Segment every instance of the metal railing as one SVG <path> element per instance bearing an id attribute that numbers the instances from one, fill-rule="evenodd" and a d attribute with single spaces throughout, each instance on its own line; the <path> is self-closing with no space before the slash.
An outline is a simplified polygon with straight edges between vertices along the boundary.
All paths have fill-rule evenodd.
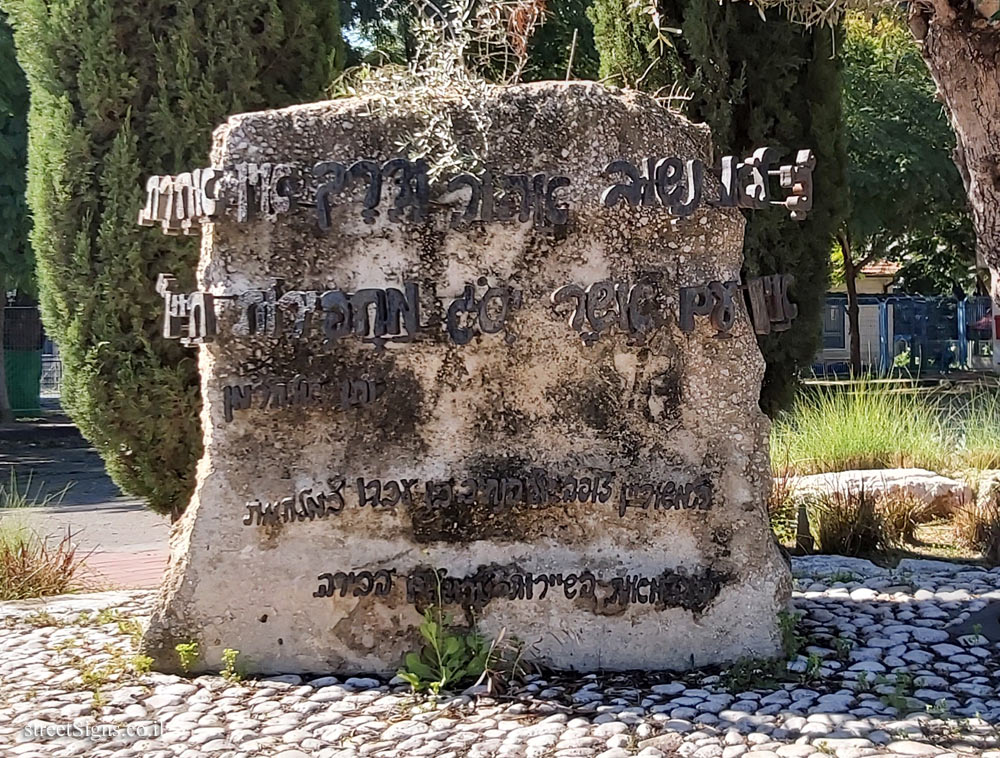
<path id="1" fill-rule="evenodd" d="M 900 370 L 912 374 L 947 373 L 953 370 L 993 370 L 993 322 L 991 298 L 981 296 L 971 296 L 961 300 L 951 297 L 932 297 L 898 294 L 858 296 L 859 307 L 868 306 L 870 316 L 860 324 L 861 341 L 869 348 L 863 352 L 862 361 L 870 369 L 884 375 Z M 844 332 L 830 335 L 829 326 L 836 318 L 829 318 L 824 328 L 824 349 L 818 354 L 814 373 L 833 374 L 850 373 L 849 358 L 845 355 L 851 341 L 846 317 L 847 300 L 845 295 L 831 294 L 825 299 L 829 317 L 839 312 Z"/>

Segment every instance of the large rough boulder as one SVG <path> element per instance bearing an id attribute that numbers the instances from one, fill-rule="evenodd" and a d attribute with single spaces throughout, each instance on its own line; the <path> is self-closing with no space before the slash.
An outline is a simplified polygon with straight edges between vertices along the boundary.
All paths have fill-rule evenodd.
<path id="1" fill-rule="evenodd" d="M 737 210 L 704 206 L 677 222 L 662 207 L 603 204 L 608 162 L 622 157 L 645 167 L 648 156 L 712 162 L 710 134 L 645 96 L 581 83 L 549 83 L 489 90 L 473 109 L 457 94 L 443 91 L 434 106 L 457 137 L 456 155 L 474 156 L 497 175 L 563 177 L 552 205 L 530 204 L 523 219 L 466 220 L 469 186 L 447 188 L 448 175 L 433 181 L 427 218 L 410 218 L 407 203 L 370 202 L 362 173 L 395 157 L 425 123 L 423 113 L 366 99 L 347 99 L 233 117 L 215 133 L 213 165 L 257 177 L 265 166 L 295 180 L 266 196 L 247 192 L 206 230 L 198 275 L 201 290 L 215 295 L 218 337 L 200 346 L 205 450 L 193 499 L 175 530 L 168 576 L 143 644 L 161 668 L 177 668 L 176 644 L 199 642 L 198 671 L 219 666 L 224 647 L 237 648 L 250 671 L 395 672 L 406 652 L 420 648 L 421 610 L 443 604 L 458 624 L 524 641 L 529 659 L 566 669 L 679 669 L 780 652 L 777 616 L 788 600 L 791 579 L 770 534 L 765 503 L 770 484 L 766 420 L 756 404 L 764 367 L 741 295 L 727 312 L 680 327 L 679 288 L 740 279 L 744 219 Z M 286 199 L 291 185 L 308 200 L 321 180 L 334 182 L 320 209 Z M 329 161 L 370 160 L 347 174 Z M 246 210 L 263 199 L 271 203 L 272 218 Z M 275 326 L 273 299 L 281 300 L 285 330 Z M 722 339 L 712 322 L 737 317 Z M 397 311 L 386 337 L 385 297 Z M 706 170 L 706 193 L 719 191 L 718 180 Z M 398 200 L 399 185 L 387 178 L 383 189 Z"/>
<path id="2" fill-rule="evenodd" d="M 928 515 L 948 515 L 962 505 L 974 502 L 972 489 L 964 482 L 949 478 L 928 470 L 912 468 L 890 469 L 855 470 L 791 477 L 788 484 L 795 498 L 827 494 L 853 495 L 863 491 L 877 499 L 888 495 L 913 497 L 926 505 Z"/>

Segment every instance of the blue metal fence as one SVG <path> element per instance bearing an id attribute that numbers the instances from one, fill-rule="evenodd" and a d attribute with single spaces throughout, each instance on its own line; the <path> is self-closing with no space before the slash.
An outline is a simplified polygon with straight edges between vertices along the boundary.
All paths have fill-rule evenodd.
<path id="1" fill-rule="evenodd" d="M 992 306 L 990 297 L 975 296 L 959 300 L 952 297 L 930 297 L 896 294 L 882 295 L 858 295 L 859 306 L 877 306 L 876 326 L 872 327 L 870 315 L 861 325 L 861 340 L 868 346 L 877 345 L 877 350 L 868 350 L 862 358 L 868 369 L 886 375 L 895 370 L 917 374 L 939 374 L 959 370 L 992 370 L 993 338 Z M 850 374 L 849 357 L 850 337 L 846 318 L 847 300 L 844 294 L 827 295 L 824 325 L 824 346 L 813 368 L 815 374 Z"/>

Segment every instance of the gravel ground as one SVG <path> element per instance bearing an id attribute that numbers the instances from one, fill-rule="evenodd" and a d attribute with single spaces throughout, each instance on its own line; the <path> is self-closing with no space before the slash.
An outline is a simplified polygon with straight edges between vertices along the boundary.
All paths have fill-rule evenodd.
<path id="1" fill-rule="evenodd" d="M 795 560 L 796 590 L 793 600 L 803 647 L 778 681 L 748 665 L 684 674 L 586 675 L 536 674 L 496 699 L 471 692 L 434 700 L 410 695 L 407 685 L 367 678 L 281 676 L 233 683 L 217 675 L 189 679 L 131 670 L 135 633 L 151 610 L 152 592 L 113 592 L 57 598 L 43 603 L 0 603 L 0 756 L 103 756 L 155 758 L 217 756 L 498 758 L 609 758 L 679 756 L 686 758 L 860 758 L 871 755 L 1000 757 L 1000 645 L 993 639 L 1000 591 L 1000 572 L 906 560 L 892 573 L 858 560 L 817 557 Z M 110 729 L 127 725 L 133 730 L 163 726 L 160 736 L 109 735 Z"/>

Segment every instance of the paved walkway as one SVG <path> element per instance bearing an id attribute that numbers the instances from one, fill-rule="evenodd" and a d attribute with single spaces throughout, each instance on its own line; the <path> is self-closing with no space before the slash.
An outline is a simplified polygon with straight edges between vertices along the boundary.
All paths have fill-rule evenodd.
<path id="1" fill-rule="evenodd" d="M 22 758 L 256 758 L 631 758 L 865 758 L 884 755 L 896 758 L 1000 758 L 1000 638 L 995 625 L 1000 597 L 1000 572 L 933 562 L 909 562 L 892 573 L 864 561 L 819 557 L 793 559 L 797 581 L 793 600 L 803 647 L 782 669 L 764 673 L 755 662 L 684 674 L 590 674 L 530 673 L 514 680 L 505 692 L 491 697 L 480 687 L 436 700 L 414 695 L 399 678 L 282 675 L 238 682 L 208 674 L 189 679 L 134 670 L 135 632 L 152 610 L 152 592 L 110 592 L 0 605 L 0 755 Z M 209 665 L 219 665 L 214 647 Z M 240 640 L 223 641 L 237 650 Z"/>
<path id="2" fill-rule="evenodd" d="M 43 536 L 56 540 L 70 533 L 80 555 L 87 555 L 87 569 L 81 577 L 86 586 L 97 588 L 149 588 L 158 586 L 166 565 L 170 520 L 151 512 L 141 500 L 123 495 L 106 474 L 102 460 L 71 424 L 58 422 L 58 418 L 34 425 L 16 424 L 0 427 L 0 482 L 8 487 L 13 473 L 20 491 L 27 491 L 33 501 L 47 504 L 37 507 L 0 510 L 0 519 L 14 519 Z"/>
<path id="3" fill-rule="evenodd" d="M 167 564 L 168 556 L 166 549 L 138 552 L 94 552 L 87 559 L 85 572 L 81 577 L 85 586 L 107 587 L 113 589 L 156 589 L 160 584 Z"/>

